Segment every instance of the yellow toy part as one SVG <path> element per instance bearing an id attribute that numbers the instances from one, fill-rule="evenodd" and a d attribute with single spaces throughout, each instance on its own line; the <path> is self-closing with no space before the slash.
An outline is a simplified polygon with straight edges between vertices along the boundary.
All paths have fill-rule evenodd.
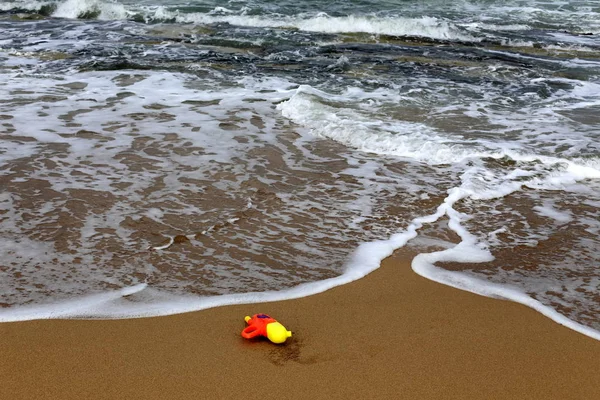
<path id="1" fill-rule="evenodd" d="M 287 330 L 281 323 L 277 322 L 273 322 L 268 324 L 267 324 L 266 328 L 267 332 L 267 336 L 270 341 L 274 343 L 280 344 L 285 342 L 287 338 L 292 336 L 292 332 Z"/>
<path id="2" fill-rule="evenodd" d="M 282 324 L 276 321 L 276 320 L 265 314 L 256 314 L 252 317 L 248 316 L 244 318 L 248 325 L 242 332 L 242 338 L 251 339 L 260 336 L 266 337 L 272 342 L 278 344 L 284 343 L 286 339 L 292 336 L 292 332 L 287 330 Z"/>

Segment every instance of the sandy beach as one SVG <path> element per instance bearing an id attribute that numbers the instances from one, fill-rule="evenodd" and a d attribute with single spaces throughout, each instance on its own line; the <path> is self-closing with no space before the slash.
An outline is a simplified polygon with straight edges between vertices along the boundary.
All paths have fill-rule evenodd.
<path id="1" fill-rule="evenodd" d="M 519 0 L 410 1 L 14 0 L 0 2 L 0 391 L 0 400 L 359 399 L 600 400 L 600 1 Z M 242 338 L 246 315 L 269 314 L 294 333 L 284 345 Z M 410 267 L 416 253 L 423 255 L 420 271 L 435 280 L 527 303 L 578 331 L 568 328 L 519 303 L 480 296 L 422 278 Z M 364 278 L 314 295 L 327 285 L 365 275 L 394 249 L 400 249 Z M 307 295 L 301 299 L 200 309 L 205 306 Z M 451 272 L 426 270 L 434 261 Z M 462 280 L 451 273 L 467 272 L 476 278 Z"/>
<path id="2" fill-rule="evenodd" d="M 362 280 L 307 298 L 272 303 L 231 306 L 166 317 L 110 321 L 49 320 L 1 324 L 0 399 L 338 399 L 600 399 L 600 343 L 568 329 L 521 305 L 482 297 L 433 283 L 413 273 L 410 267 L 410 255 L 398 253 L 384 261 L 382 267 Z M 269 313 L 294 332 L 294 336 L 283 345 L 275 345 L 265 341 L 247 341 L 239 335 L 245 325 L 243 316 L 261 312 Z"/>

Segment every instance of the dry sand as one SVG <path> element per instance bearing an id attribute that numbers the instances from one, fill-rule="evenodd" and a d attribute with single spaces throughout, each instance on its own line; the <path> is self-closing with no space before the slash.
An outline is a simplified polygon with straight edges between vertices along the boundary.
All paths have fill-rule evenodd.
<path id="1" fill-rule="evenodd" d="M 412 273 L 407 255 L 397 254 L 383 262 L 383 267 L 361 280 L 308 298 L 280 302 L 224 307 L 192 313 L 158 318 L 104 321 L 36 321 L 0 324 L 0 399 L 369 399 L 600 399 L 600 342 L 570 330 L 521 305 L 482 297 L 433 283 Z M 269 313 L 294 332 L 293 338 L 280 346 L 264 341 L 247 341 L 239 336 L 245 325 L 243 316 L 260 312 Z"/>

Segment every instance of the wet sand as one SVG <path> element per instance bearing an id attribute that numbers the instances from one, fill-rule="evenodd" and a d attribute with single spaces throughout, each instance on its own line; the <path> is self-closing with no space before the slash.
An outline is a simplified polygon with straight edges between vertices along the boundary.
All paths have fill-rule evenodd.
<path id="1" fill-rule="evenodd" d="M 342 399 L 600 399 L 600 342 L 570 330 L 519 304 L 482 297 L 443 286 L 420 277 L 410 270 L 408 255 L 399 253 L 384 261 L 382 268 L 359 281 L 308 298 L 272 303 L 231 306 L 166 317 L 127 320 L 91 321 L 58 320 L 0 324 L 0 399 Z M 270 313 L 295 333 L 285 345 L 274 345 L 265 341 L 247 341 L 239 336 L 245 325 L 243 317 L 259 312 Z"/>

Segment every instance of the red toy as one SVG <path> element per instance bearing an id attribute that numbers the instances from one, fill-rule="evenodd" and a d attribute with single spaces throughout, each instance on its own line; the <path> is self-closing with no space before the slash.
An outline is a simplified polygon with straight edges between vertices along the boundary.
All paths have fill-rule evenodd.
<path id="1" fill-rule="evenodd" d="M 248 340 L 257 336 L 264 336 L 274 343 L 284 343 L 288 337 L 292 337 L 292 332 L 286 330 L 284 326 L 266 314 L 256 314 L 252 317 L 246 316 L 245 321 L 250 325 L 242 331 L 242 336 Z"/>

